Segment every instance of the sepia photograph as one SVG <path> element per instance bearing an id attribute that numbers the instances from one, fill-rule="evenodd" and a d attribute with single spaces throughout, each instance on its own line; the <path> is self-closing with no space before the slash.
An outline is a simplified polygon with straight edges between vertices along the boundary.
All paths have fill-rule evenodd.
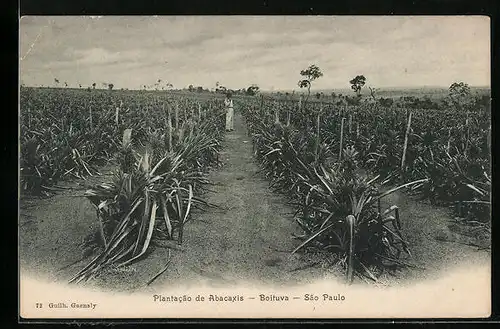
<path id="1" fill-rule="evenodd" d="M 389 318 L 488 318 L 491 313 L 491 119 L 490 18 L 483 16 L 159 16 L 22 16 L 19 21 L 19 205 L 18 234 L 20 318 L 25 319 L 61 319 L 304 318 L 342 319 Z"/>

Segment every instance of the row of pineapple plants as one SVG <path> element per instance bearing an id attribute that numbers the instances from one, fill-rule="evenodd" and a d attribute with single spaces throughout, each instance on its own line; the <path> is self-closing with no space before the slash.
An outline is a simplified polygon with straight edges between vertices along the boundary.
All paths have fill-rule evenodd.
<path id="1" fill-rule="evenodd" d="M 206 176 L 209 169 L 220 164 L 218 154 L 224 134 L 224 111 L 219 101 L 211 100 L 207 112 L 200 106 L 189 106 L 189 102 L 170 106 L 158 100 L 149 110 L 150 117 L 145 118 L 146 137 L 141 139 L 141 134 L 135 134 L 134 128 L 125 130 L 118 154 L 119 167 L 110 181 L 98 184 L 86 191 L 85 195 L 95 208 L 100 230 L 95 234 L 98 247 L 95 257 L 70 280 L 70 282 L 84 281 L 97 277 L 109 268 L 118 268 L 132 264 L 147 256 L 154 241 L 170 241 L 182 244 L 185 224 L 192 219 L 193 209 L 204 209 L 209 205 L 203 198 L 206 185 L 210 183 Z M 165 270 L 171 260 L 167 260 Z"/>
<path id="2" fill-rule="evenodd" d="M 337 264 L 345 268 L 348 282 L 352 282 L 355 275 L 375 280 L 385 269 L 410 265 L 405 259 L 410 255 L 408 244 L 403 236 L 399 208 L 395 205 L 382 207 L 382 198 L 399 189 L 424 182 L 424 179 L 393 188 L 384 187 L 387 181 L 379 175 L 375 176 L 368 175 L 360 169 L 360 155 L 353 146 L 343 147 L 340 159 L 337 150 L 323 139 L 317 125 L 307 124 L 306 119 L 297 118 L 302 114 L 286 111 L 277 103 L 263 103 L 257 104 L 245 104 L 245 115 L 249 131 L 253 141 L 255 155 L 262 167 L 263 171 L 271 183 L 271 187 L 289 197 L 290 203 L 296 207 L 295 219 L 305 233 L 297 237 L 302 242 L 292 251 L 323 252 L 334 255 Z"/>
<path id="3" fill-rule="evenodd" d="M 411 192 L 429 200 L 434 204 L 451 206 L 457 216 L 464 218 L 469 222 L 478 222 L 482 225 L 489 225 L 491 202 L 491 120 L 489 108 L 479 108 L 469 111 L 450 108 L 441 110 L 410 110 L 396 107 L 383 108 L 376 104 L 361 104 L 357 106 L 341 107 L 310 103 L 305 107 L 299 108 L 296 104 L 277 102 L 268 102 L 264 111 L 274 113 L 283 122 L 290 121 L 300 129 L 306 129 L 319 125 L 322 140 L 331 148 L 339 150 L 342 139 L 343 146 L 354 146 L 359 153 L 360 166 L 366 169 L 389 177 L 393 184 L 408 182 L 423 177 L 429 178 L 426 182 L 413 187 Z"/>
<path id="4" fill-rule="evenodd" d="M 94 90 L 88 91 L 76 90 L 29 88 L 23 87 L 20 91 L 20 184 L 22 195 L 50 195 L 60 181 L 77 178 L 84 178 L 98 174 L 100 167 L 113 159 L 119 149 L 123 130 L 127 128 L 133 128 L 135 136 L 139 139 L 144 139 L 147 133 L 146 127 L 158 117 L 154 112 L 160 102 L 170 107 L 180 106 L 197 107 L 198 102 L 176 96 L 160 95 L 152 95 L 130 92 L 125 93 Z M 213 104 L 204 101 L 201 111 L 208 111 Z"/>

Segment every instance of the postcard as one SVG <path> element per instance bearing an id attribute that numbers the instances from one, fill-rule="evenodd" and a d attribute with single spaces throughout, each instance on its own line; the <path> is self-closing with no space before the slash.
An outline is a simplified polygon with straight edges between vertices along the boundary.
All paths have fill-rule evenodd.
<path id="1" fill-rule="evenodd" d="M 181 319 L 185 318 L 324 319 L 488 318 L 491 313 L 491 154 L 490 19 L 486 16 L 24 16 L 20 18 L 19 190 L 19 290 L 21 319 Z"/>

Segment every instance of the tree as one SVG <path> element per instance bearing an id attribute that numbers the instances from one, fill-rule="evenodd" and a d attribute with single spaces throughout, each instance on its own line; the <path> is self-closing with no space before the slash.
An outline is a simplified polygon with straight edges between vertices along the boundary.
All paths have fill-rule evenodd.
<path id="1" fill-rule="evenodd" d="M 109 83 L 108 85 L 108 89 L 111 91 L 113 89 L 114 85 L 113 83 Z"/>
<path id="2" fill-rule="evenodd" d="M 56 85 L 57 87 L 59 83 L 59 80 L 56 78 L 54 78 L 54 81 Z"/>
<path id="3" fill-rule="evenodd" d="M 457 102 L 461 102 L 466 99 L 470 97 L 470 88 L 467 83 L 462 82 L 458 82 L 460 83 L 454 82 L 456 83 L 451 84 L 449 88 L 449 97 L 453 100 Z"/>
<path id="4" fill-rule="evenodd" d="M 456 107 L 461 108 L 470 104 L 471 98 L 469 85 L 463 82 L 455 82 L 450 85 L 449 90 L 449 97 L 451 101 Z"/>
<path id="5" fill-rule="evenodd" d="M 202 86 L 198 86 L 196 89 L 196 90 L 198 93 L 202 93 L 203 91 L 203 87 Z"/>
<path id="6" fill-rule="evenodd" d="M 351 84 L 351 88 L 357 95 L 359 98 L 361 95 L 361 90 L 363 86 L 364 86 L 366 82 L 366 77 L 365 79 L 364 75 L 357 75 L 357 76 L 348 82 Z"/>
<path id="7" fill-rule="evenodd" d="M 257 85 L 253 84 L 246 89 L 246 94 L 252 96 L 256 95 L 259 91 L 259 87 Z"/>
<path id="8" fill-rule="evenodd" d="M 194 86 L 192 84 L 188 86 L 188 90 L 191 92 L 195 91 L 194 90 Z"/>
<path id="9" fill-rule="evenodd" d="M 458 82 L 455 82 L 450 85 L 449 90 L 449 95 L 452 97 L 462 97 L 469 96 L 470 94 L 470 88 L 467 83 L 462 82 L 456 83 Z"/>
<path id="10" fill-rule="evenodd" d="M 300 75 L 304 77 L 304 79 L 300 80 L 299 79 L 298 86 L 301 88 L 307 88 L 308 92 L 305 102 L 307 102 L 308 98 L 309 98 L 311 85 L 312 81 L 313 81 L 323 76 L 323 74 L 318 66 L 314 65 L 310 65 L 306 70 L 301 70 Z"/>
<path id="11" fill-rule="evenodd" d="M 92 89 L 95 89 L 96 85 L 95 81 L 92 85 Z"/>
<path id="12" fill-rule="evenodd" d="M 373 99 L 374 100 L 376 101 L 376 93 L 378 90 L 379 89 L 370 86 L 369 88 L 370 92 L 370 95 Z"/>

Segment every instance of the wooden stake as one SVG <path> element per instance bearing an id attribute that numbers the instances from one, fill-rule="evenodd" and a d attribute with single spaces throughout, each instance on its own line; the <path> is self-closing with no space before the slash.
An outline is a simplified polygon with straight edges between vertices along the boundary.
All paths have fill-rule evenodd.
<path id="1" fill-rule="evenodd" d="M 339 154 L 338 161 L 340 161 L 342 156 L 343 145 L 343 141 L 344 125 L 345 118 L 343 117 L 341 121 L 341 126 L 340 141 Z"/>
<path id="2" fill-rule="evenodd" d="M 127 147 L 131 142 L 132 129 L 130 128 L 127 129 L 126 128 L 123 134 L 122 143 L 123 148 L 124 147 Z"/>
<path id="3" fill-rule="evenodd" d="M 349 231 L 349 248 L 348 259 L 347 282 L 349 285 L 352 283 L 354 275 L 354 266 L 353 262 L 355 246 L 355 241 L 354 237 L 355 233 L 355 224 L 356 220 L 354 216 L 349 214 L 346 218 L 346 222 L 348 223 Z"/>
<path id="4" fill-rule="evenodd" d="M 377 220 L 378 220 L 379 230 L 381 233 L 383 230 L 383 223 L 381 209 L 381 201 L 379 198 L 377 202 L 378 213 Z"/>
<path id="5" fill-rule="evenodd" d="M 185 128 L 183 123 L 182 127 L 179 128 L 178 133 L 179 137 L 179 141 L 182 141 L 184 138 L 184 132 Z"/>
<path id="6" fill-rule="evenodd" d="M 168 120 L 167 118 L 168 124 L 168 143 L 169 151 L 172 151 L 173 147 L 172 142 L 172 130 L 173 130 L 171 118 L 171 112 L 169 107 L 168 112 Z"/>
<path id="7" fill-rule="evenodd" d="M 118 107 L 116 107 L 115 114 L 115 123 L 117 127 L 119 124 L 119 112 L 120 108 Z"/>
<path id="8" fill-rule="evenodd" d="M 467 154 L 467 151 L 469 147 L 470 132 L 469 121 L 469 113 L 467 110 L 466 115 L 466 120 L 467 134 L 466 139 L 465 154 Z"/>
<path id="9" fill-rule="evenodd" d="M 400 222 L 399 208 L 396 208 L 395 211 L 395 216 L 397 227 L 400 231 L 402 229 L 401 220 Z"/>
<path id="10" fill-rule="evenodd" d="M 90 128 L 92 128 L 92 124 L 93 126 L 92 121 L 92 95 L 91 93 L 89 108 L 89 118 Z"/>
<path id="11" fill-rule="evenodd" d="M 177 102 L 175 105 L 175 128 L 178 129 L 179 127 L 179 108 Z"/>
<path id="12" fill-rule="evenodd" d="M 356 138 L 359 139 L 359 122 L 357 122 L 356 125 Z"/>
<path id="13" fill-rule="evenodd" d="M 320 136 L 320 120 L 321 112 L 318 112 L 316 123 L 316 159 L 317 159 L 319 154 Z"/>
<path id="14" fill-rule="evenodd" d="M 449 153 L 451 144 L 451 128 L 449 128 L 448 140 L 447 145 L 447 153 Z"/>
<path id="15" fill-rule="evenodd" d="M 408 118 L 407 126 L 406 130 L 404 143 L 403 152 L 401 160 L 401 170 L 403 170 L 406 156 L 407 146 L 410 128 L 411 124 L 411 120 L 412 112 L 410 111 Z"/>
<path id="16" fill-rule="evenodd" d="M 348 129 L 349 134 L 351 134 L 352 118 L 352 114 L 349 114 L 349 118 Z"/>

